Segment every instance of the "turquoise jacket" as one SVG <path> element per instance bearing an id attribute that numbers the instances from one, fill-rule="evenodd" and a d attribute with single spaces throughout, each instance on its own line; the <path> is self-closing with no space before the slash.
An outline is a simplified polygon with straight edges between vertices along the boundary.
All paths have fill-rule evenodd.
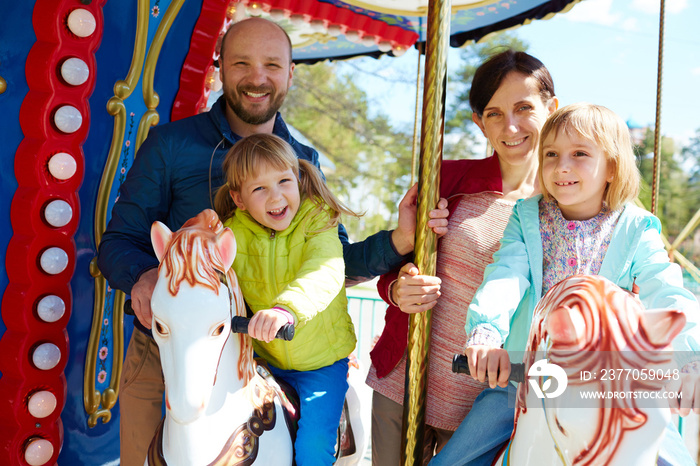
<path id="1" fill-rule="evenodd" d="M 542 295 L 543 269 L 543 251 L 539 225 L 539 200 L 543 197 L 539 195 L 528 199 L 518 201 L 504 232 L 500 248 L 494 255 L 494 262 L 486 267 L 483 282 L 476 292 L 468 311 L 466 329 L 468 335 L 479 327 L 490 334 L 499 333 L 504 347 L 511 355 L 511 360 L 518 361 L 526 347 L 533 312 Z M 700 350 L 699 322 L 700 307 L 695 296 L 684 288 L 681 270 L 678 265 L 670 262 L 660 235 L 661 227 L 660 220 L 646 211 L 628 202 L 614 229 L 612 238 L 598 274 L 631 291 L 633 282 L 639 286 L 639 297 L 646 308 L 679 309 L 685 313 L 687 321 L 683 331 L 672 343 L 680 365 L 694 358 L 687 352 Z"/>
<path id="2" fill-rule="evenodd" d="M 328 222 L 328 211 L 312 214 L 317 205 L 308 200 L 304 200 L 288 229 L 275 232 L 257 223 L 247 211 L 237 210 L 234 216 L 223 223 L 234 232 L 237 244 L 236 257 L 233 266 L 246 301 L 253 312 L 278 306 L 288 309 L 295 317 L 295 335 L 292 341 L 274 340 L 269 343 L 253 340 L 256 353 L 277 368 L 305 371 L 319 369 L 348 356 L 354 350 L 356 341 L 353 323 L 347 311 L 343 251 L 336 227 L 319 233 L 306 233 L 319 230 Z"/>

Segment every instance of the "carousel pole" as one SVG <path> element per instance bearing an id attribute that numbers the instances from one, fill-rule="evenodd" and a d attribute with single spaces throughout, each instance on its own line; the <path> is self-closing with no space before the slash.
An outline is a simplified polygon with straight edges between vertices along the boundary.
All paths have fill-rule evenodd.
<path id="1" fill-rule="evenodd" d="M 417 221 L 415 245 L 415 263 L 423 275 L 436 275 L 436 235 L 424 227 L 428 220 L 428 212 L 436 207 L 439 197 L 439 176 L 442 157 L 447 66 L 451 4 L 450 0 L 430 0 L 428 14 L 422 125 L 417 207 Z M 402 461 L 404 466 L 422 466 L 425 422 L 428 358 L 432 312 L 428 311 L 410 316 L 409 325 L 404 404 L 402 431 L 403 436 Z"/>
<path id="2" fill-rule="evenodd" d="M 655 125 L 654 136 L 654 154 L 653 161 L 652 184 L 651 205 L 650 210 L 652 214 L 657 215 L 658 200 L 660 180 L 660 167 L 661 163 L 660 140 L 661 110 L 663 64 L 664 29 L 665 15 L 665 0 L 660 0 L 659 42 L 658 47 L 657 74 L 657 84 Z"/>

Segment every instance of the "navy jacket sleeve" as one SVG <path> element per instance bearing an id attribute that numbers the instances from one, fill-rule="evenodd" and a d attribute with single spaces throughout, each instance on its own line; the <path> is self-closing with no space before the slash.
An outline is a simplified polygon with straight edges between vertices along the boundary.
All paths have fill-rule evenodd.
<path id="1" fill-rule="evenodd" d="M 399 266 L 403 261 L 405 257 L 398 254 L 391 242 L 391 231 L 381 231 L 360 242 L 350 243 L 344 226 L 340 224 L 339 234 L 343 248 L 343 253 L 345 261 L 346 286 L 350 286 L 370 280 L 375 277 L 389 272 Z"/>

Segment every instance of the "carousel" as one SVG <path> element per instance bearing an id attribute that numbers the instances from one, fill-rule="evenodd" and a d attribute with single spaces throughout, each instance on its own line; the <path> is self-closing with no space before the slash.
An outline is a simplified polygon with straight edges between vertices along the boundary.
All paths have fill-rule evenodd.
<path id="1" fill-rule="evenodd" d="M 217 64 L 219 40 L 231 24 L 251 16 L 262 16 L 278 23 L 287 31 L 293 43 L 293 58 L 297 65 L 362 56 L 399 57 L 413 46 L 423 51 L 426 69 L 422 80 L 422 128 L 416 130 L 419 188 L 418 220 L 423 222 L 439 193 L 436 177 L 441 159 L 447 48 L 467 45 L 495 32 L 568 11 L 578 0 L 314 0 L 37 0 L 5 4 L 0 19 L 0 107 L 3 113 L 0 155 L 2 186 L 0 244 L 5 266 L 0 271 L 0 464 L 14 466 L 65 464 L 119 465 L 119 376 L 134 317 L 124 314 L 125 295 L 111 288 L 96 266 L 96 254 L 112 208 L 136 153 L 151 127 L 206 111 L 209 95 L 221 88 Z M 423 429 L 426 373 L 423 355 L 429 342 L 430 314 L 411 316 L 406 403 L 405 464 L 420 464 Z M 416 262 L 426 274 L 434 270 L 436 239 L 428 233 L 416 237 Z"/>

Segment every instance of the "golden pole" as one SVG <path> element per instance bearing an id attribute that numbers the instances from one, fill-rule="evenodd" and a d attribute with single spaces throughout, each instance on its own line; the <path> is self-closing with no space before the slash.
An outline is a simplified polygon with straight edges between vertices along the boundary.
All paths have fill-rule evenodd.
<path id="1" fill-rule="evenodd" d="M 451 0 L 430 0 L 428 14 L 425 71 L 419 176 L 419 186 L 417 204 L 417 220 L 415 250 L 415 263 L 423 275 L 436 275 L 436 235 L 424 227 L 428 220 L 428 212 L 436 207 L 439 197 L 439 177 L 442 157 L 447 69 L 447 56 L 451 8 Z M 422 465 L 425 421 L 428 357 L 432 314 L 430 310 L 424 313 L 412 314 L 410 318 L 402 431 L 403 437 L 402 462 L 404 466 Z"/>
<path id="2" fill-rule="evenodd" d="M 411 165 L 411 186 L 415 183 L 417 167 L 416 161 L 418 149 L 418 134 L 419 112 L 421 108 L 420 96 L 421 74 L 421 60 L 424 46 L 419 44 L 418 47 L 418 56 L 417 65 L 415 109 L 414 120 L 413 139 Z"/>

